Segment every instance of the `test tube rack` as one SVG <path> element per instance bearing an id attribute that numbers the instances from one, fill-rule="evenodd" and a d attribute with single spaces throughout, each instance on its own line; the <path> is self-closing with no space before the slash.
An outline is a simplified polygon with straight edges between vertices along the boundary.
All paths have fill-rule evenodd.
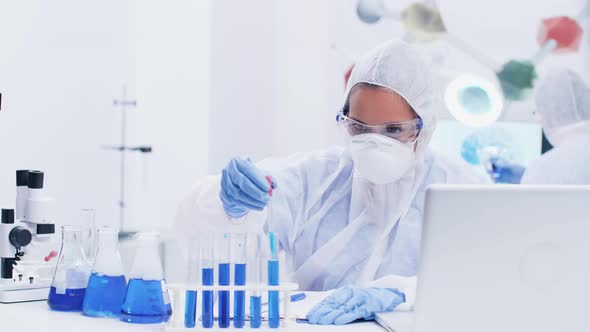
<path id="1" fill-rule="evenodd" d="M 291 292 L 296 291 L 299 287 L 297 283 L 283 283 L 277 286 L 263 285 L 247 285 L 243 286 L 231 285 L 224 286 L 220 285 L 205 285 L 189 283 L 175 283 L 167 285 L 171 297 L 173 314 L 165 327 L 165 331 L 173 332 L 178 331 L 188 331 L 198 329 L 205 329 L 198 324 L 193 328 L 186 328 L 184 324 L 185 310 L 185 296 L 187 291 L 196 291 L 199 297 L 205 291 L 230 291 L 230 295 L 235 291 L 243 291 L 250 292 L 257 291 L 261 292 L 278 291 L 283 294 L 283 308 L 284 312 L 281 316 L 281 327 L 286 327 L 289 323 L 294 321 L 294 317 L 291 316 L 290 309 L 290 302 Z M 264 325 L 259 329 L 266 329 L 269 327 Z M 232 325 L 228 329 L 235 329 Z M 201 303 L 198 300 L 197 306 Z M 250 329 L 249 326 L 243 329 Z"/>

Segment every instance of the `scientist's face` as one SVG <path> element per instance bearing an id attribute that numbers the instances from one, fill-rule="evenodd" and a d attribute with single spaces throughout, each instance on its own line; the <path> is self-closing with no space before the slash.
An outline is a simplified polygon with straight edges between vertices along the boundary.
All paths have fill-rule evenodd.
<path id="1" fill-rule="evenodd" d="M 354 119 L 367 125 L 380 125 L 388 123 L 407 121 L 417 118 L 418 116 L 401 96 L 393 91 L 386 88 L 376 87 L 362 87 L 353 88 L 349 98 L 349 117 Z"/>

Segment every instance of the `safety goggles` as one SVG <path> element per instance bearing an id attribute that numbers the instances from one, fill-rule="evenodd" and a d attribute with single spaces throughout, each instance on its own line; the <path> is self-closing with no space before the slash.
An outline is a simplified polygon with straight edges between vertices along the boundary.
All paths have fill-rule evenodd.
<path id="1" fill-rule="evenodd" d="M 337 115 L 337 120 L 341 128 L 343 128 L 350 136 L 354 136 L 362 134 L 373 133 L 380 134 L 397 140 L 403 143 L 409 143 L 416 140 L 423 126 L 422 118 L 418 118 L 401 122 L 395 122 L 378 125 L 368 125 L 348 117 L 341 112 Z"/>

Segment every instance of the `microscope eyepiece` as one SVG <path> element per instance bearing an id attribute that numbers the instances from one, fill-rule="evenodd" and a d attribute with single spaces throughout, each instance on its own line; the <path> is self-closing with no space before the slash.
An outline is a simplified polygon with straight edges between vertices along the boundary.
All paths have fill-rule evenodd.
<path id="1" fill-rule="evenodd" d="M 27 186 L 28 184 L 28 178 L 29 170 L 17 170 L 16 173 L 16 185 L 19 186 Z"/>
<path id="2" fill-rule="evenodd" d="M 4 224 L 14 224 L 14 210 L 12 209 L 2 209 L 1 212 L 1 223 Z"/>
<path id="3" fill-rule="evenodd" d="M 28 184 L 28 188 L 33 189 L 41 189 L 43 188 L 43 184 L 44 174 L 42 171 L 32 170 L 28 172 L 28 180 L 27 178 Z"/>

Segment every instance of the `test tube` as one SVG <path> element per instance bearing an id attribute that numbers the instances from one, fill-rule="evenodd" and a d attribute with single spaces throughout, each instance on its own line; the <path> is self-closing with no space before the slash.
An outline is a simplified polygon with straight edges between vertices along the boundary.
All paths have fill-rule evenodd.
<path id="1" fill-rule="evenodd" d="M 202 285 L 207 286 L 212 286 L 214 283 L 214 247 L 210 233 L 209 236 L 203 236 L 201 243 L 201 255 L 202 277 Z M 202 291 L 202 326 L 205 328 L 212 328 L 214 323 L 214 296 L 213 291 Z"/>
<path id="2" fill-rule="evenodd" d="M 246 264 L 246 244 L 247 238 L 245 233 L 232 234 L 231 240 L 233 252 L 231 256 L 234 262 L 234 285 L 239 286 L 246 286 L 246 275 L 247 271 Z M 235 328 L 243 328 L 245 324 L 245 291 L 234 291 L 234 311 L 233 324 Z"/>
<path id="3" fill-rule="evenodd" d="M 279 286 L 279 263 L 277 251 L 278 249 L 278 242 L 274 232 L 270 231 L 269 234 L 270 254 L 270 258 L 268 261 L 268 285 L 273 286 Z M 269 315 L 269 328 L 278 328 L 280 324 L 279 307 L 279 291 L 268 291 Z"/>
<path id="4" fill-rule="evenodd" d="M 274 225 L 272 221 L 272 198 L 273 194 L 272 183 L 272 178 L 269 176 L 265 176 L 271 188 L 269 192 L 270 198 L 267 207 L 267 217 L 268 235 L 270 249 L 268 264 L 268 285 L 273 286 L 279 286 L 279 270 L 278 249 L 279 251 L 278 243 L 274 229 Z M 279 297 L 279 291 L 268 291 L 269 315 L 269 328 L 278 328 L 280 324 Z"/>
<path id="5" fill-rule="evenodd" d="M 199 267 L 200 259 L 200 252 L 199 243 L 196 238 L 192 238 L 190 241 L 188 257 L 188 270 L 187 281 L 190 283 L 194 283 L 198 282 Z M 185 317 L 184 324 L 186 328 L 194 328 L 196 323 L 197 291 L 187 290 L 185 300 Z"/>
<path id="6" fill-rule="evenodd" d="M 196 314 L 197 296 L 197 292 L 188 290 L 186 291 L 185 310 L 185 321 L 184 323 L 186 328 L 195 328 Z"/>
<path id="7" fill-rule="evenodd" d="M 219 251 L 219 266 L 218 285 L 223 286 L 230 286 L 230 280 L 230 234 L 224 233 L 220 240 Z M 218 310 L 218 326 L 221 328 L 228 328 L 230 325 L 230 291 L 219 291 Z"/>
<path id="8" fill-rule="evenodd" d="M 248 278 L 249 282 L 259 287 L 262 283 L 262 270 L 264 258 L 262 255 L 262 242 L 263 240 L 260 234 L 252 234 L 248 240 L 247 244 L 248 246 L 248 253 L 249 261 Z M 250 328 L 260 328 L 262 319 L 261 311 L 262 295 L 260 290 L 255 290 L 251 292 L 250 299 Z"/>

